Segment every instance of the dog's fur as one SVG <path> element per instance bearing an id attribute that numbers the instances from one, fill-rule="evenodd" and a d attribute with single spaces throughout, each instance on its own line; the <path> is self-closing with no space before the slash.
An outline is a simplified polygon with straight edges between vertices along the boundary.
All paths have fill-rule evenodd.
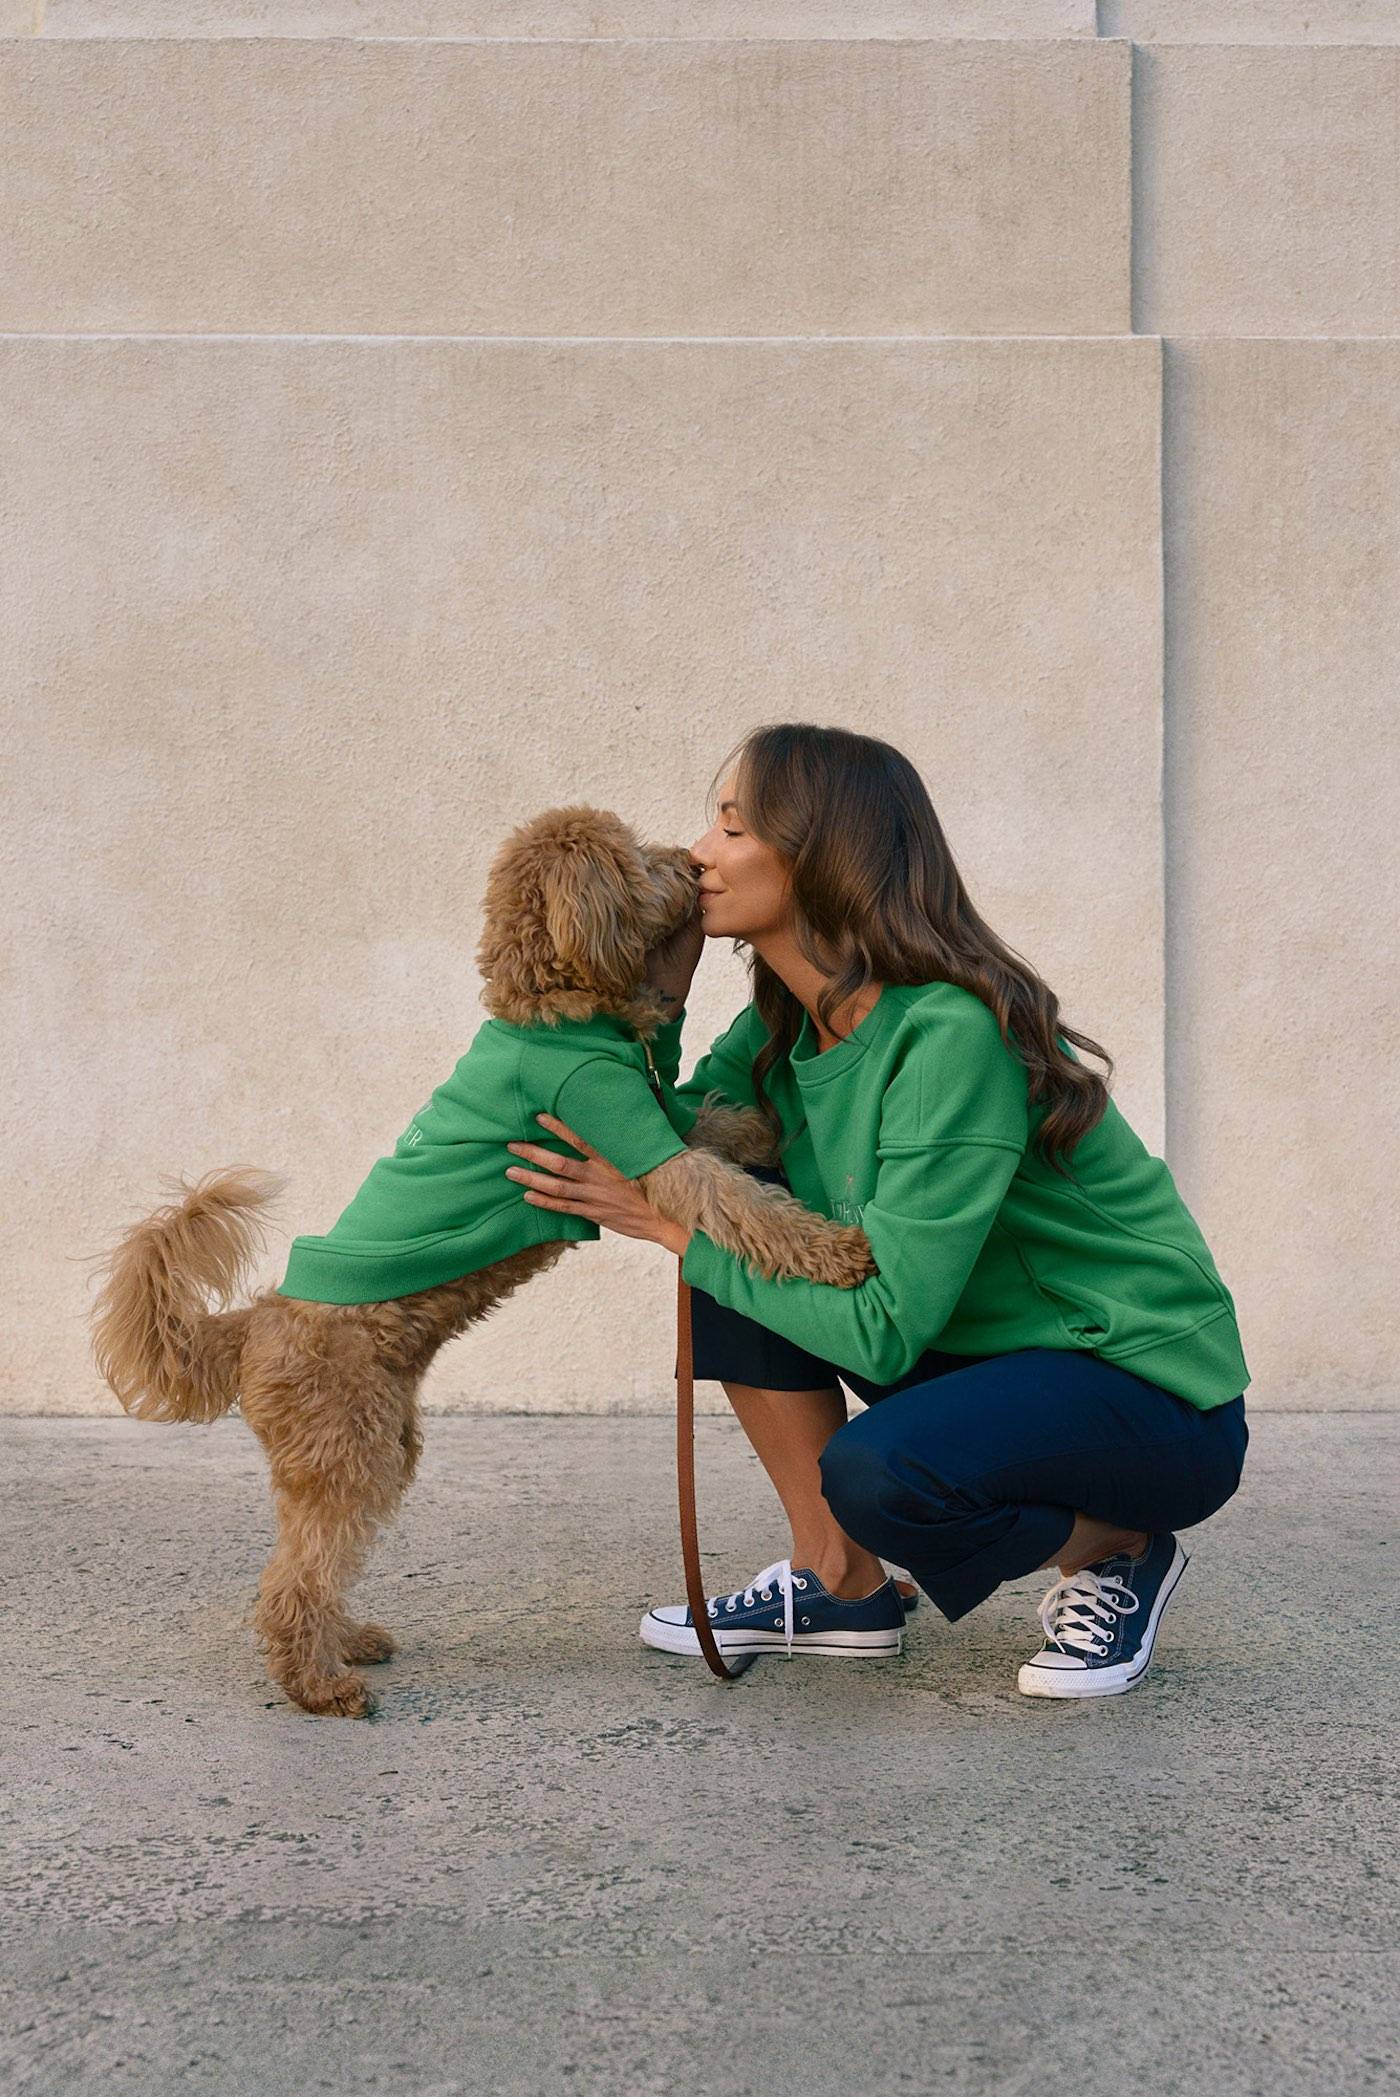
<path id="1" fill-rule="evenodd" d="M 364 1717 L 376 1701 L 355 1665 L 386 1660 L 395 1642 L 378 1624 L 351 1620 L 345 1600 L 378 1531 L 395 1513 L 421 1455 L 419 1384 L 435 1353 L 579 1241 L 557 1240 L 527 1248 L 458 1279 L 383 1303 L 339 1305 L 293 1299 L 266 1288 L 240 1309 L 209 1309 L 236 1294 L 261 1243 L 265 1205 L 285 1183 L 251 1167 L 165 1183 L 182 1198 L 128 1229 L 102 1266 L 103 1287 L 93 1309 L 93 1354 L 123 1408 L 140 1419 L 210 1422 L 237 1404 L 268 1455 L 279 1530 L 253 1613 L 271 1676 L 307 1712 Z M 478 962 L 490 1014 L 523 1025 L 614 1012 L 649 1040 L 665 1007 L 643 979 L 647 953 L 688 921 L 695 906 L 696 873 L 684 848 L 643 845 L 612 812 L 577 806 L 549 811 L 511 834 L 489 873 Z M 645 1174 L 637 1183 L 660 1214 L 709 1236 L 766 1276 L 797 1276 L 848 1288 L 873 1271 L 865 1233 L 810 1212 L 784 1188 L 755 1180 L 741 1168 L 775 1162 L 771 1133 L 762 1115 L 707 1093 L 685 1151 Z"/>

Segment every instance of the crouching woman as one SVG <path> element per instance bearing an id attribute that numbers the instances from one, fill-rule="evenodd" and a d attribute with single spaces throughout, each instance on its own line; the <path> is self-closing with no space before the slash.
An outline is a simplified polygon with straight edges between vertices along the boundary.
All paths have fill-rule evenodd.
<path id="1" fill-rule="evenodd" d="M 1019 1667 L 1018 1687 L 1029 1696 L 1092 1697 L 1123 1693 L 1147 1673 L 1163 1612 L 1188 1562 L 1176 1532 L 1207 1520 L 1238 1488 L 1248 1437 L 1243 1395 L 1249 1381 L 1232 1299 L 1163 1159 L 1151 1155 L 1071 1043 L 1113 1064 L 1094 1041 L 1057 1022 L 1058 999 L 973 909 L 920 776 L 891 745 L 845 730 L 784 723 L 756 730 L 724 766 L 718 815 L 691 850 L 701 878 L 698 922 L 651 958 L 650 978 L 679 1008 L 654 1045 L 669 1118 L 685 1135 L 708 1092 L 761 1111 L 776 1137 L 779 1165 L 753 1171 L 786 1185 L 810 1208 L 863 1226 L 878 1270 L 853 1290 L 757 1275 L 706 1236 L 663 1220 L 581 1133 L 546 1124 L 581 1153 L 576 1160 L 519 1141 L 524 1198 L 668 1247 L 692 1289 L 695 1374 L 719 1380 L 781 1499 L 791 1530 L 791 1552 L 707 1606 L 720 1649 L 867 1658 L 900 1650 L 906 1607 L 888 1567 L 904 1568 L 948 1620 L 964 1617 L 1006 1581 L 1055 1568 L 1039 1610 L 1043 1644 Z M 753 999 L 678 1085 L 684 1003 L 703 941 L 725 937 L 749 952 Z M 688 1607 L 661 1603 L 642 1618 L 642 1640 L 667 1652 L 700 1652 Z M 844 1385 L 869 1408 L 849 1420 Z"/>

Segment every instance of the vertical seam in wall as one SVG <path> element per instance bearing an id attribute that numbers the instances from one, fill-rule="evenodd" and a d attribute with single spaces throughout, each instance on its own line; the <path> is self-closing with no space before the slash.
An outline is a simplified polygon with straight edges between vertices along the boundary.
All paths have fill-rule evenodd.
<path id="1" fill-rule="evenodd" d="M 1157 333 L 1158 415 L 1156 429 L 1156 457 L 1158 551 L 1157 574 L 1159 646 L 1156 806 L 1159 857 L 1160 913 L 1159 991 L 1161 1006 L 1159 1081 L 1162 1104 L 1162 1157 L 1170 1162 L 1174 1135 L 1173 1096 L 1173 1051 L 1174 991 L 1172 935 L 1173 922 L 1171 768 L 1172 713 L 1171 709 L 1167 478 L 1167 426 L 1168 343 Z M 1142 199 L 1144 178 L 1142 162 L 1144 84 L 1137 42 L 1129 40 L 1129 328 L 1132 335 L 1143 333 Z M 1096 18 L 1101 28 L 1113 0 L 1096 0 Z"/>
<path id="2" fill-rule="evenodd" d="M 1143 84 L 1137 43 L 1129 42 L 1128 132 L 1129 188 L 1129 330 L 1135 334 L 1141 332 L 1141 214 L 1142 172 L 1140 165 L 1140 150 L 1142 133 L 1141 108 Z"/>
<path id="3" fill-rule="evenodd" d="M 1167 477 L 1169 345 L 1159 333 L 1152 337 L 1157 343 L 1158 416 L 1156 430 L 1157 523 L 1158 705 L 1156 808 L 1159 860 L 1159 989 L 1161 1016 L 1158 1077 L 1162 1104 L 1162 1157 L 1170 1162 L 1174 1135 L 1173 1100 L 1174 1043 L 1171 761 L 1172 729 L 1170 670 Z M 1129 208 L 1128 249 L 1129 335 L 1152 335 L 1144 326 L 1145 272 L 1142 249 L 1142 200 L 1146 178 L 1143 162 L 1143 109 L 1145 84 L 1139 47 L 1129 34 L 1128 128 Z M 1124 34 L 1120 0 L 1094 0 L 1095 35 L 1101 38 L 1117 38 Z"/>
<path id="4" fill-rule="evenodd" d="M 1170 600 L 1171 579 L 1168 550 L 1170 515 L 1167 471 L 1169 434 L 1168 403 L 1170 345 L 1159 335 L 1158 489 L 1160 652 L 1159 821 L 1162 896 L 1161 939 L 1163 1157 L 1170 1165 L 1175 1139 L 1175 1036 L 1176 1010 L 1173 930 L 1175 921 L 1172 849 L 1175 809 L 1173 793 L 1172 753 L 1175 727 L 1173 702 Z"/>
<path id="5" fill-rule="evenodd" d="M 1161 1037 L 1162 1157 L 1169 1161 L 1174 1153 L 1176 1127 L 1175 1030 L 1177 1021 L 1174 958 L 1175 899 L 1172 844 L 1175 822 L 1172 757 L 1175 727 L 1172 670 L 1172 576 L 1169 554 L 1170 518 L 1169 491 L 1169 384 L 1172 372 L 1171 346 L 1158 331 L 1158 406 L 1157 433 L 1159 664 L 1160 715 L 1158 745 L 1158 814 L 1161 861 Z M 1133 208 L 1134 254 L 1132 297 L 1135 323 L 1142 313 L 1142 262 L 1140 236 L 1142 101 L 1138 48 L 1132 45 Z"/>

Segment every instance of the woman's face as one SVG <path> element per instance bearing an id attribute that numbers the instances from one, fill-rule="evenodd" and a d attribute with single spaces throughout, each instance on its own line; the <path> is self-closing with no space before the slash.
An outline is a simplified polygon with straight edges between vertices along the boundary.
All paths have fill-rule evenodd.
<path id="1" fill-rule="evenodd" d="M 719 812 L 714 826 L 692 847 L 692 858 L 700 870 L 700 906 L 706 937 L 740 938 L 750 942 L 784 929 L 790 921 L 788 872 L 778 854 L 747 832 L 735 806 L 736 786 L 732 777 L 721 788 Z"/>

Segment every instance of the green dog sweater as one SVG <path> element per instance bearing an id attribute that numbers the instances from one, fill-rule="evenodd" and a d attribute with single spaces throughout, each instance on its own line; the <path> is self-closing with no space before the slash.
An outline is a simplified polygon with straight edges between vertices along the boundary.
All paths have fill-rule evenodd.
<path id="1" fill-rule="evenodd" d="M 505 1178 L 508 1167 L 521 1164 L 504 1146 L 522 1140 L 576 1159 L 579 1152 L 536 1122 L 545 1111 L 572 1129 L 632 1180 L 687 1148 L 650 1086 L 645 1046 L 628 1024 L 605 1012 L 586 1020 L 522 1026 L 494 1019 L 484 1023 L 453 1071 L 399 1137 L 393 1152 L 378 1160 L 329 1233 L 294 1238 L 279 1294 L 305 1300 L 343 1304 L 391 1300 L 479 1270 L 515 1251 L 552 1240 L 590 1240 L 601 1236 L 596 1222 L 526 1202 L 523 1184 Z M 657 1073 L 675 1079 L 679 1059 L 679 1018 L 661 1030 L 667 1041 L 652 1044 Z"/>
<path id="2" fill-rule="evenodd" d="M 1150 1154 L 1114 1103 L 1065 1161 L 1066 1181 L 1030 1148 L 1047 1106 L 1028 1102 L 1028 1073 L 1004 1042 L 992 1010 L 959 985 L 886 986 L 874 1008 L 848 1037 L 822 1052 L 807 1014 L 792 1050 L 769 1071 L 765 1088 L 785 1131 L 782 1168 L 795 1195 L 810 1209 L 864 1227 L 879 1271 L 851 1290 L 795 1278 L 766 1279 L 697 1228 L 682 1259 L 682 1279 L 835 1366 L 888 1386 L 906 1375 L 926 1349 L 982 1356 L 1035 1348 L 1087 1350 L 1207 1410 L 1230 1401 L 1250 1384 L 1232 1299 L 1163 1159 Z M 702 1058 L 688 1081 L 666 1087 L 667 1112 L 677 1131 L 688 1133 L 707 1090 L 738 1105 L 756 1105 L 751 1066 L 768 1033 L 751 1003 Z M 682 1014 L 653 1045 L 663 1078 L 675 1079 Z"/>

